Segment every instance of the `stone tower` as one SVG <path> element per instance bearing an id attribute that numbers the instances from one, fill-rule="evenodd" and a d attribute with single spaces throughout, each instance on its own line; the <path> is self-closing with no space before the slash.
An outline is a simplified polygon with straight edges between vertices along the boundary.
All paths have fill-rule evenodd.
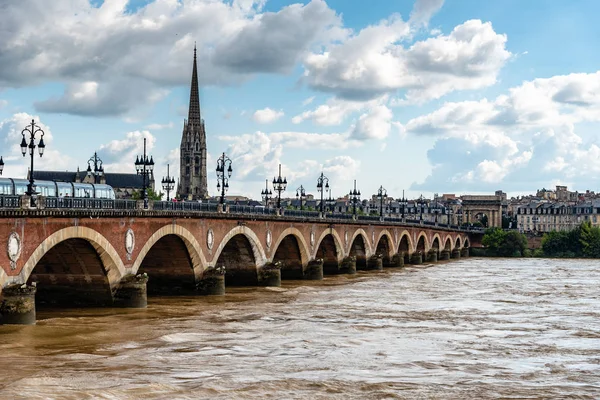
<path id="1" fill-rule="evenodd" d="M 183 131 L 180 148 L 180 177 L 177 189 L 177 196 L 182 199 L 191 200 L 195 200 L 208 198 L 206 158 L 207 156 L 205 127 L 200 111 L 199 90 L 197 72 L 196 47 L 194 48 L 193 70 L 192 75 L 188 119 L 184 121 Z"/>

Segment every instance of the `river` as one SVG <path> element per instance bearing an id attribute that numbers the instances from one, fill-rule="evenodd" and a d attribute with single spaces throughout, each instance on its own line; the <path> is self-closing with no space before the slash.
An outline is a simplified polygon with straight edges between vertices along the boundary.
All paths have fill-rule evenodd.
<path id="1" fill-rule="evenodd" d="M 282 288 L 231 288 L 224 297 L 200 297 L 150 298 L 147 310 L 92 309 L 41 311 L 36 326 L 0 326 L 0 399 L 256 399 L 361 399 L 430 398 L 600 398 L 600 262 L 587 260 L 509 259 L 473 259 L 380 272 L 362 272 L 354 276 L 327 277 L 322 281 L 284 281 Z"/>

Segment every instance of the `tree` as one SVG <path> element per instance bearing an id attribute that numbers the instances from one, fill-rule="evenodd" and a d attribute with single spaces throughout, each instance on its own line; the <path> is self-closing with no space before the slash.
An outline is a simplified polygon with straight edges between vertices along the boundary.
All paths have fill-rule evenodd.
<path id="1" fill-rule="evenodd" d="M 151 188 L 147 188 L 148 199 L 152 201 L 159 201 L 162 199 L 163 193 L 161 192 L 157 193 Z M 141 190 L 137 190 L 132 192 L 132 199 L 137 200 L 142 200 L 141 192 L 143 192 Z"/>
<path id="2" fill-rule="evenodd" d="M 527 238 L 522 234 L 517 231 L 509 231 L 507 232 L 497 227 L 493 227 L 486 230 L 483 238 L 482 243 L 486 248 L 488 255 L 495 256 L 501 256 L 508 257 L 512 256 L 519 257 L 523 255 L 527 247 Z"/>

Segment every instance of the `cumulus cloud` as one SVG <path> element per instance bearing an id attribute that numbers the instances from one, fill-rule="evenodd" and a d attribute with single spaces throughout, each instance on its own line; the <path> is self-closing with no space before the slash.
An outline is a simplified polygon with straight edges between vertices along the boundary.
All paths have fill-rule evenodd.
<path id="1" fill-rule="evenodd" d="M 415 4 L 411 13 L 409 22 L 413 25 L 419 27 L 423 26 L 427 26 L 430 19 L 442 6 L 445 0 L 417 0 Z"/>
<path id="2" fill-rule="evenodd" d="M 284 112 L 281 110 L 274 110 L 268 107 L 263 109 L 255 111 L 253 115 L 253 120 L 258 123 L 265 124 L 274 122 L 284 116 Z"/>
<path id="3" fill-rule="evenodd" d="M 101 145 L 98 151 L 98 156 L 104 161 L 104 168 L 106 171 L 127 173 L 135 173 L 135 167 L 134 162 L 137 156 L 142 156 L 144 149 L 144 139 L 146 139 L 146 154 L 151 155 L 157 139 L 148 131 L 143 131 L 134 131 L 126 133 L 124 139 L 119 140 L 115 139 L 105 144 Z"/>
<path id="4" fill-rule="evenodd" d="M 333 45 L 319 53 L 312 53 L 304 59 L 305 74 L 303 79 L 313 89 L 333 93 L 339 97 L 358 100 L 370 99 L 386 94 L 392 94 L 401 89 L 406 90 L 406 95 L 396 103 L 418 103 L 439 98 L 452 91 L 478 89 L 495 84 L 499 71 L 512 54 L 505 47 L 507 39 L 506 35 L 495 33 L 491 23 L 478 20 L 469 20 L 458 26 L 448 35 L 441 35 L 417 42 L 406 49 L 401 42 L 409 37 L 411 32 L 410 25 L 396 15 L 376 25 L 365 28 L 342 43 Z"/>
<path id="5" fill-rule="evenodd" d="M 321 0 L 313 0 L 306 5 L 294 4 L 275 12 L 262 12 L 264 1 L 239 0 L 235 1 L 184 1 L 156 0 L 134 10 L 126 9 L 127 1 L 106 1 L 100 4 L 86 0 L 47 1 L 43 0 L 25 0 L 4 4 L 0 18 L 3 35 L 0 44 L 0 88 L 28 86 L 51 81 L 65 83 L 65 92 L 60 96 L 39 101 L 35 106 L 41 111 L 71 113 L 81 115 L 120 115 L 158 100 L 173 86 L 189 84 L 192 49 L 197 40 L 201 84 L 226 85 L 239 83 L 258 73 L 272 73 L 289 72 L 313 44 L 333 39 L 342 28 L 340 18 Z"/>
<path id="6" fill-rule="evenodd" d="M 421 189 L 438 190 L 443 187 L 449 190 L 492 190 L 506 184 L 514 190 L 532 190 L 532 186 L 558 180 L 584 186 L 600 183 L 595 177 L 600 170 L 598 137 L 576 133 L 576 127 L 583 122 L 600 122 L 600 72 L 585 74 L 573 74 L 534 79 L 511 89 L 493 100 L 468 101 L 447 103 L 431 113 L 411 119 L 405 125 L 407 134 L 432 135 L 437 138 L 434 147 L 428 151 L 428 158 L 433 167 L 432 174 L 424 181 L 412 187 Z"/>

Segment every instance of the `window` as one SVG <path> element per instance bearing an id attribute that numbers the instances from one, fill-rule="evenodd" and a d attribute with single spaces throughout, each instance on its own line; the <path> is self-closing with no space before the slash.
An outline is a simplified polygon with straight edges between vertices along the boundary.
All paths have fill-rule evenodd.
<path id="1" fill-rule="evenodd" d="M 186 166 L 186 175 L 189 175 L 190 173 L 190 167 L 188 166 Z"/>
<path id="2" fill-rule="evenodd" d="M 196 142 L 196 145 L 195 148 L 196 146 L 195 150 L 198 151 L 199 151 L 199 144 L 200 143 Z"/>

